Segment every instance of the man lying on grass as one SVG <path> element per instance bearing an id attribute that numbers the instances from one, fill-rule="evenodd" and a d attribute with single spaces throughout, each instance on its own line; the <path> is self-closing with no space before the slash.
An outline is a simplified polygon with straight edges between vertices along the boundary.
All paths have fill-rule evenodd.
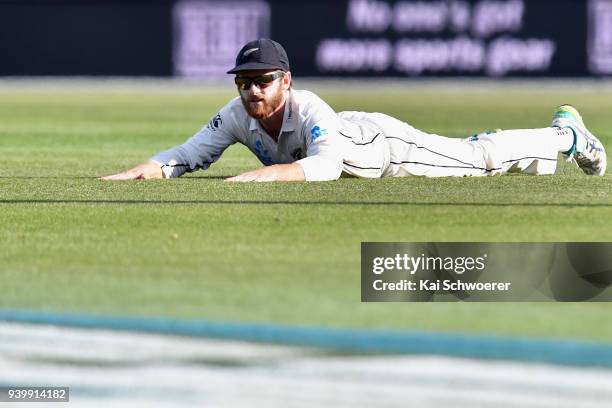
<path id="1" fill-rule="evenodd" d="M 308 91 L 293 89 L 288 56 L 281 45 L 269 39 L 260 39 L 247 43 L 238 54 L 235 67 L 227 73 L 234 74 L 239 96 L 231 101 L 200 131 L 183 144 L 157 154 L 148 161 L 129 170 L 102 178 L 108 180 L 146 179 L 178 177 L 185 173 L 207 168 L 220 157 L 226 148 L 237 142 L 246 145 L 265 166 L 227 179 L 234 182 L 267 181 L 321 181 L 338 179 L 343 173 L 364 178 L 415 176 L 479 176 L 503 174 L 512 171 L 538 175 L 555 173 L 559 151 L 567 160 L 575 162 L 587 175 L 604 175 L 606 170 L 606 154 L 602 143 L 587 130 L 578 111 L 570 105 L 560 106 L 554 113 L 551 126 L 538 129 L 509 130 L 478 134 L 467 139 L 456 139 L 422 132 L 403 122 L 382 113 L 346 112 L 337 113 L 316 95 Z"/>

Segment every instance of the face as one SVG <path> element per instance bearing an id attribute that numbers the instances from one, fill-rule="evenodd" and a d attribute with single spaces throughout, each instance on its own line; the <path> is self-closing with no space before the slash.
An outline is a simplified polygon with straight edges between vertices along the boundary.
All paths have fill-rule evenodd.
<path id="1" fill-rule="evenodd" d="M 249 115 L 254 118 L 259 120 L 268 118 L 283 107 L 285 99 L 284 91 L 288 89 L 291 81 L 291 75 L 289 71 L 282 76 L 268 83 L 262 83 L 259 85 L 252 83 L 247 89 L 243 89 L 239 86 L 238 88 L 242 103 Z M 239 72 L 236 76 L 238 77 L 255 78 L 264 75 L 270 75 L 280 71 L 256 70 Z"/>

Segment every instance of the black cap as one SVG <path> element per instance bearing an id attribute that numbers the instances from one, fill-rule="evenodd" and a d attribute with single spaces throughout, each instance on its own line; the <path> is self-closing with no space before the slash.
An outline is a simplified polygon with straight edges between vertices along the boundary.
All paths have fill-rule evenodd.
<path id="1" fill-rule="evenodd" d="M 270 39 L 261 38 L 248 43 L 241 49 L 236 58 L 236 66 L 226 73 L 231 74 L 241 71 L 250 70 L 273 69 L 279 69 L 286 72 L 290 70 L 288 57 L 283 47 L 278 43 Z"/>

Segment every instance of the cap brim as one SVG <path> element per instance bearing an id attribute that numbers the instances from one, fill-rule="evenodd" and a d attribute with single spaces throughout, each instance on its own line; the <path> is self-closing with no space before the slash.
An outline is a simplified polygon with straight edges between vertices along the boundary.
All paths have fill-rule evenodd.
<path id="1" fill-rule="evenodd" d="M 254 70 L 271 69 L 275 69 L 279 70 L 286 71 L 285 68 L 277 66 L 277 65 L 261 63 L 257 62 L 251 62 L 249 63 L 241 64 L 226 72 L 230 74 L 236 73 L 242 71 Z"/>

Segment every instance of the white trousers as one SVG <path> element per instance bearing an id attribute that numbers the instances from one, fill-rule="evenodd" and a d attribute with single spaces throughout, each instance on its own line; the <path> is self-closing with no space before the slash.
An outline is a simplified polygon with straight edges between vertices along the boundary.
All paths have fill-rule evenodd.
<path id="1" fill-rule="evenodd" d="M 566 129 L 552 128 L 507 130 L 489 134 L 483 134 L 465 139 L 451 138 L 423 132 L 407 124 L 387 115 L 376 113 L 370 119 L 379 125 L 384 134 L 390 149 L 390 164 L 383 173 L 383 177 L 422 176 L 434 177 L 455 176 L 485 176 L 517 172 L 542 175 L 555 173 L 561 137 L 570 130 Z"/>

